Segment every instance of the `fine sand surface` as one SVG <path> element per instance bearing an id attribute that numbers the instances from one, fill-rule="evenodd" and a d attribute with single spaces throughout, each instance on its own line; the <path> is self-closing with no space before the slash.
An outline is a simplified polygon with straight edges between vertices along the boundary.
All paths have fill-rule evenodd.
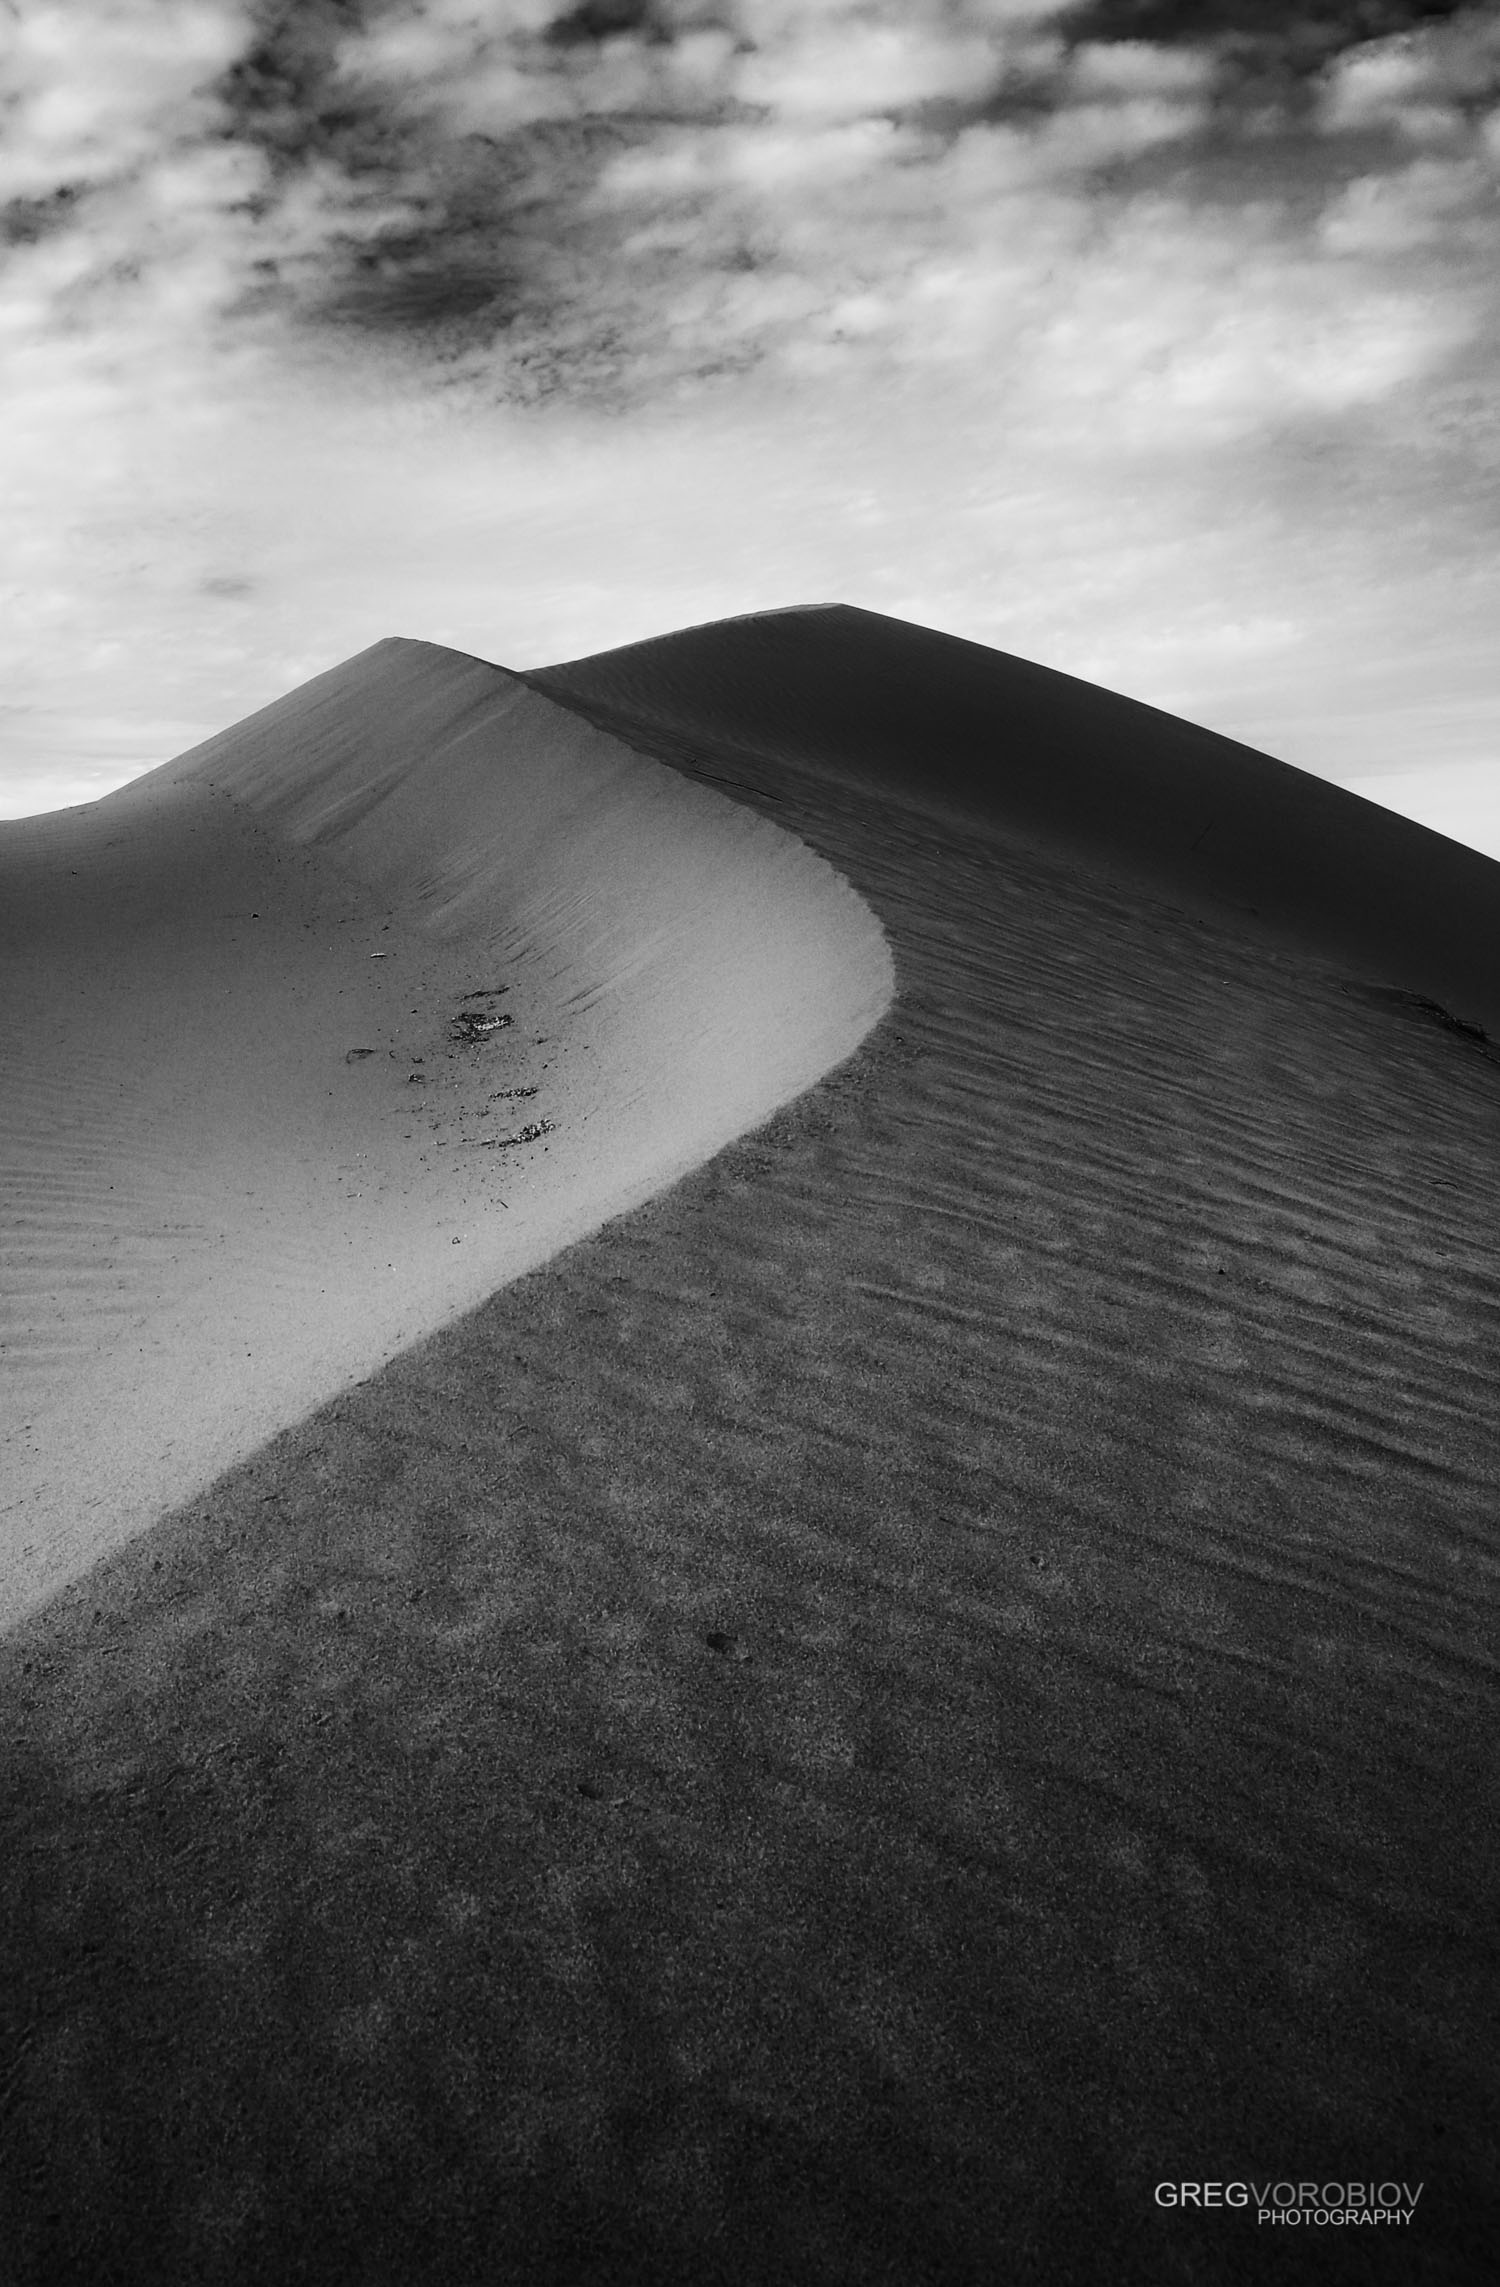
<path id="1" fill-rule="evenodd" d="M 890 958 L 875 921 L 824 863 L 758 816 L 629 751 L 496 668 L 427 644 L 384 642 L 106 801 L 0 830 L 0 1366 L 0 1625 L 317 1403 L 549 1254 L 697 1164 L 845 1056 L 890 1000 Z"/>
<path id="2" fill-rule="evenodd" d="M 0 1847 L 0 2241 L 17 2281 L 848 2283 L 1477 2282 L 1491 2277 L 1496 2225 L 1496 1517 L 1500 1510 L 1500 1068 L 1489 1045 L 1500 868 L 1241 750 L 1113 699 L 924 632 L 835 609 L 730 623 L 521 679 L 556 706 L 809 848 L 853 889 L 851 975 L 873 991 L 866 906 L 895 953 L 896 1003 L 851 1056 L 756 1128 L 289 1427 L 0 1641 L 0 1726 L 10 1777 Z M 357 841 L 363 895 L 422 899 L 431 869 L 402 859 L 425 806 L 387 842 L 245 732 L 238 815 L 320 866 Z M 1421 2186 L 1409 2224 L 1277 2231 L 1245 2212 L 1161 2209 L 1158 2183 L 1232 2181 Z M 1205 879 L 1193 818 L 1258 773 L 1272 833 Z M 1109 752 L 1156 784 L 1157 826 L 1107 817 Z M 433 1052 L 455 985 L 522 983 L 522 944 L 496 974 L 433 973 Z M 377 919 L 442 949 L 445 889 L 424 921 L 382 904 Z M 1387 883 L 1337 862 L 1336 817 Z M 730 1048 L 757 1001 L 726 990 Z"/>

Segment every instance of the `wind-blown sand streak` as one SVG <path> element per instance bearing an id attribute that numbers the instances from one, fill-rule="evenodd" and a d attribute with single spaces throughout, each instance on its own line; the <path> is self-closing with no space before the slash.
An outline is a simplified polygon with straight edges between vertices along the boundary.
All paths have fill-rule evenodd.
<path id="1" fill-rule="evenodd" d="M 776 827 L 612 741 L 494 667 L 430 645 L 386 642 L 109 799 L 0 833 L 0 1133 L 6 1218 L 1 1236 L 0 1625 L 284 1425 L 502 1283 L 697 1164 L 846 1055 L 889 1000 L 891 965 L 877 925 L 830 869 Z M 500 1017 L 491 1036 L 451 1037 L 467 994 L 499 987 L 468 1007 Z"/>
<path id="2" fill-rule="evenodd" d="M 1266 938 L 1009 818 L 999 712 L 989 790 L 960 817 L 931 800 L 929 760 L 964 729 L 933 705 L 920 742 L 869 785 L 764 737 L 758 679 L 727 709 L 725 652 L 766 655 L 753 623 L 663 641 L 674 726 L 630 716 L 610 657 L 535 679 L 804 838 L 870 902 L 895 948 L 898 1001 L 849 1061 L 765 1124 L 285 1433 L 0 1643 L 0 1736 L 13 1742 L 0 1871 L 10 1982 L 0 1988 L 0 2237 L 23 2281 L 527 2287 L 1024 2287 L 1488 2282 L 1497 2223 L 1496 1890 L 1500 1073 L 1485 1043 L 1422 1006 L 1439 971 L 1330 951 L 1317 904 Z M 1276 2232 L 1242 2213 L 1159 2209 L 1158 2182 L 1420 2182 L 1403 2229 Z M 829 640 L 822 721 L 867 720 L 847 645 Z M 1410 941 L 1476 989 L 1482 947 L 1447 956 L 1433 912 Z"/>

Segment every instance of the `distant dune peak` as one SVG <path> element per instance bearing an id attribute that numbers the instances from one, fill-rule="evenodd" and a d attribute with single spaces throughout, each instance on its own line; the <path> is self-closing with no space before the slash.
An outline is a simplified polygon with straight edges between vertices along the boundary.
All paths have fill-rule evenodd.
<path id="1" fill-rule="evenodd" d="M 756 753 L 784 766 L 868 787 L 1049 849 L 1315 959 L 1358 969 L 1378 982 L 1428 995 L 1493 1031 L 1500 1027 L 1500 865 L 1348 791 L 1206 729 L 1039 664 L 857 606 L 822 603 L 743 615 L 529 673 L 527 682 L 645 748 L 665 740 L 678 752 Z"/>

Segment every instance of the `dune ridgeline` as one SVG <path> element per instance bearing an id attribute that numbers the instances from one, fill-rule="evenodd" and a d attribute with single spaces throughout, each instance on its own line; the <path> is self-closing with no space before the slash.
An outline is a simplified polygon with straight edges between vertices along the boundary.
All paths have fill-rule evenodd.
<path id="1" fill-rule="evenodd" d="M 1009 834 L 1232 923 L 1244 932 L 1361 968 L 1500 1031 L 1500 970 L 1494 861 L 1333 784 L 1203 728 L 1061 673 L 969 642 L 850 606 L 794 607 L 707 625 L 533 673 L 531 685 L 661 753 L 680 745 L 772 757 L 782 766 L 924 806 L 949 819 L 997 822 Z"/>
<path id="2" fill-rule="evenodd" d="M 0 953 L 4 1006 L 0 1099 L 7 1213 L 3 1239 L 0 1622 L 15 1616 L 283 1425 L 499 1285 L 680 1176 L 847 1055 L 889 1002 L 893 972 L 881 928 L 832 869 L 772 823 L 634 752 L 499 669 L 424 642 L 384 641 L 98 804 L 8 825 L 0 833 Z"/>

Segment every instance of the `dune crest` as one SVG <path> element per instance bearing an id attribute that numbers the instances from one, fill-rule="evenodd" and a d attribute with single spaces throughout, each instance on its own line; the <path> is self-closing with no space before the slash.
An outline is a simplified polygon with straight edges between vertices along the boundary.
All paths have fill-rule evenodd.
<path id="1" fill-rule="evenodd" d="M 1022 658 L 863 609 L 833 603 L 764 612 L 698 626 L 529 674 L 528 682 L 623 736 L 667 754 L 676 746 L 744 753 L 866 788 L 879 785 L 950 817 L 996 820 L 1017 837 L 1067 854 L 1246 931 L 1434 999 L 1493 1033 L 1500 1031 L 1500 870 L 1494 861 L 1333 784 L 1182 719 Z"/>
<path id="2" fill-rule="evenodd" d="M 502 1284 L 699 1164 L 844 1058 L 889 1004 L 894 976 L 880 925 L 831 867 L 778 827 L 617 742 L 499 669 L 435 645 L 384 641 L 99 804 L 9 825 L 0 834 L 0 953 L 4 982 L 0 1139 L 5 1171 L 0 1621 L 12 1620 L 274 1432 Z"/>

